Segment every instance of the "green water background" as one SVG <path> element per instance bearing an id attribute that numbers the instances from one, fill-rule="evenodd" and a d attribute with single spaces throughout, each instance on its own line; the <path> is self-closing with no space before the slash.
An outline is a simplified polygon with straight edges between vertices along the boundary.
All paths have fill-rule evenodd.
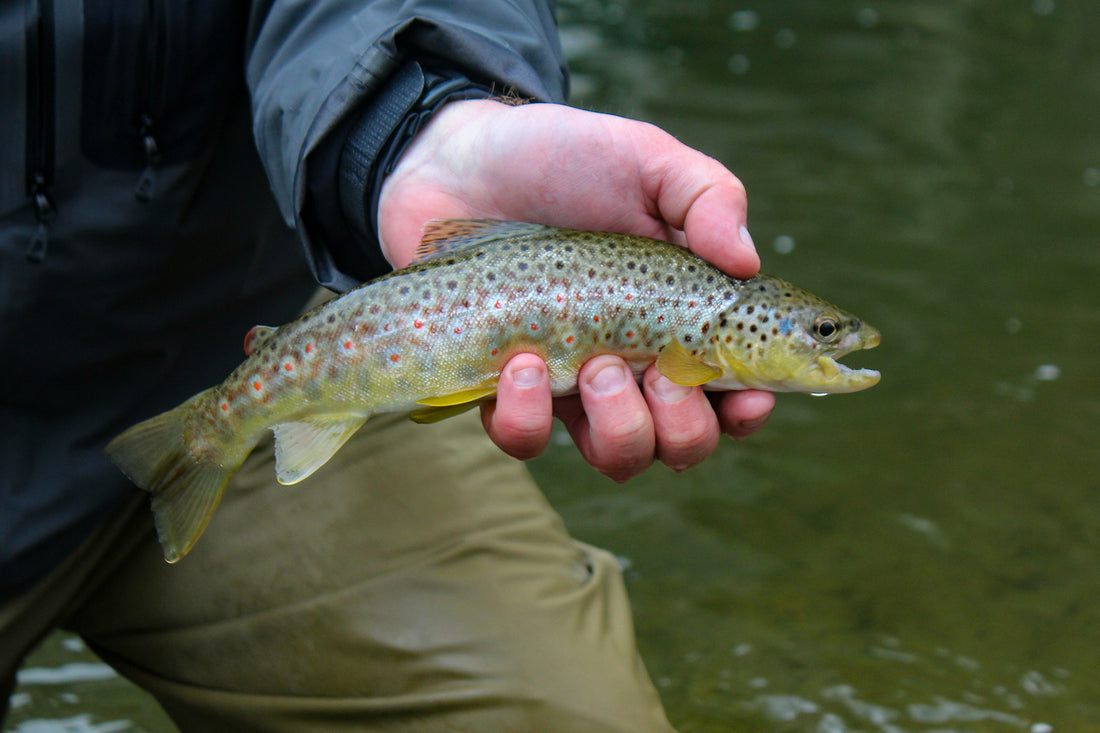
<path id="1" fill-rule="evenodd" d="M 679 477 L 659 467 L 621 487 L 592 474 L 563 438 L 531 467 L 576 536 L 614 551 L 624 561 L 642 652 L 674 722 L 681 731 L 884 731 L 1100 731 L 1100 168 L 1100 4 L 1092 0 L 902 0 L 872 4 L 839 0 L 616 0 L 567 0 L 558 13 L 575 78 L 574 104 L 651 121 L 727 164 L 750 191 L 750 227 L 768 270 L 862 315 L 884 333 L 883 346 L 845 361 L 882 370 L 883 382 L 868 393 L 822 398 L 784 394 L 768 427 L 743 443 L 726 442 L 709 462 Z M 21 685 L 8 730 L 171 731 L 152 703 L 119 679 L 89 680 Z M 94 660 L 72 638 L 53 637 L 27 666 L 46 670 Z"/>

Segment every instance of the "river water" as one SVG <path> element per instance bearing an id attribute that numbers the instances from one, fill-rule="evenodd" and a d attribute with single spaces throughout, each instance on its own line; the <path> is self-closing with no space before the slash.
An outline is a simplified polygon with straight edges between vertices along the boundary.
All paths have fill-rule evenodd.
<path id="1" fill-rule="evenodd" d="M 675 725 L 686 732 L 1100 731 L 1100 165 L 1100 5 L 1092 0 L 898 0 L 874 5 L 843 0 L 622 0 L 614 2 L 563 1 L 560 14 L 579 106 L 649 120 L 729 165 L 749 189 L 750 226 L 768 272 L 787 278 L 863 316 L 883 332 L 883 346 L 845 361 L 883 371 L 882 383 L 866 393 L 819 398 L 784 394 L 768 427 L 743 443 L 726 442 L 710 462 L 679 476 L 659 467 L 621 487 L 592 474 L 563 438 L 531 466 L 576 536 L 614 551 L 624 562 L 643 654 Z M 27 665 L 8 727 L 16 732 L 172 730 L 150 701 L 96 664 L 74 638 L 54 637 Z"/>

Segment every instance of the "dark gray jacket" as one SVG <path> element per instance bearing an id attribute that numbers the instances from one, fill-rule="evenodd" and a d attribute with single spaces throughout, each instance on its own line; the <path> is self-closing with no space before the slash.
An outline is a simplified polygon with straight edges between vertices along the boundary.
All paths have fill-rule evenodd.
<path id="1" fill-rule="evenodd" d="M 120 430 L 222 379 L 242 357 L 240 339 L 252 324 L 285 322 L 300 308 L 317 281 L 342 290 L 382 268 L 367 213 L 379 175 L 373 158 L 386 159 L 416 128 L 411 125 L 440 79 L 456 90 L 512 86 L 522 95 L 555 102 L 565 99 L 566 75 L 550 6 L 538 0 L 482 0 L 477 3 L 442 3 L 425 0 L 255 2 L 154 0 L 0 1 L 0 243 L 0 600 L 23 590 L 55 565 L 135 490 L 102 455 L 103 445 Z"/>

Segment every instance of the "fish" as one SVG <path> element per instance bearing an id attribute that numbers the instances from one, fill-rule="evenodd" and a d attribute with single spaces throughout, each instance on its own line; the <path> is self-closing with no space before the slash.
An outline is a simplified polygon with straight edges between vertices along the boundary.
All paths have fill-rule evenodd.
<path id="1" fill-rule="evenodd" d="M 223 382 L 198 393 L 179 406 L 127 429 L 107 444 L 106 455 L 139 487 L 149 492 L 158 535 L 166 560 L 172 564 L 187 554 L 206 528 L 231 477 L 269 429 L 274 433 L 276 479 L 285 485 L 301 482 L 326 463 L 371 416 L 402 411 L 421 424 L 445 419 L 493 399 L 503 366 L 517 353 L 535 353 L 546 362 L 554 396 L 575 393 L 580 366 L 599 353 L 622 356 L 637 378 L 652 364 L 672 382 L 715 390 L 755 389 L 817 393 L 846 393 L 866 389 L 880 381 L 879 371 L 846 367 L 837 360 L 852 351 L 877 347 L 881 334 L 866 322 L 783 280 L 762 273 L 747 279 L 732 278 L 679 245 L 634 235 L 563 229 L 533 223 L 471 219 L 429 221 L 412 264 L 366 283 L 280 327 L 255 326 L 245 337 L 246 358 Z"/>

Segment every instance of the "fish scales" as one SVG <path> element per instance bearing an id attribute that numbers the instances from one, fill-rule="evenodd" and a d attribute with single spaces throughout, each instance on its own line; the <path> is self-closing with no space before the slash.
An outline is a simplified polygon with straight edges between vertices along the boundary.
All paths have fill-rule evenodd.
<path id="1" fill-rule="evenodd" d="M 502 367 L 518 352 L 532 352 L 546 360 L 555 396 L 574 391 L 580 366 L 597 354 L 621 355 L 638 376 L 653 362 L 672 381 L 715 389 L 764 388 L 778 391 L 841 392 L 866 388 L 878 381 L 877 371 L 848 369 L 835 359 L 853 350 L 877 346 L 879 333 L 855 317 L 784 281 L 762 274 L 747 280 L 733 279 L 679 246 L 637 236 L 567 230 L 525 223 L 473 220 L 431 222 L 415 264 L 370 282 L 277 329 L 257 327 L 246 337 L 247 358 L 224 382 L 201 393 L 174 410 L 133 427 L 108 445 L 108 455 L 141 487 L 152 492 L 158 530 L 168 560 L 175 561 L 191 547 L 212 514 L 227 480 L 269 428 L 275 432 L 277 478 L 293 484 L 319 468 L 373 414 L 404 411 L 425 422 L 450 416 L 492 398 Z"/>

